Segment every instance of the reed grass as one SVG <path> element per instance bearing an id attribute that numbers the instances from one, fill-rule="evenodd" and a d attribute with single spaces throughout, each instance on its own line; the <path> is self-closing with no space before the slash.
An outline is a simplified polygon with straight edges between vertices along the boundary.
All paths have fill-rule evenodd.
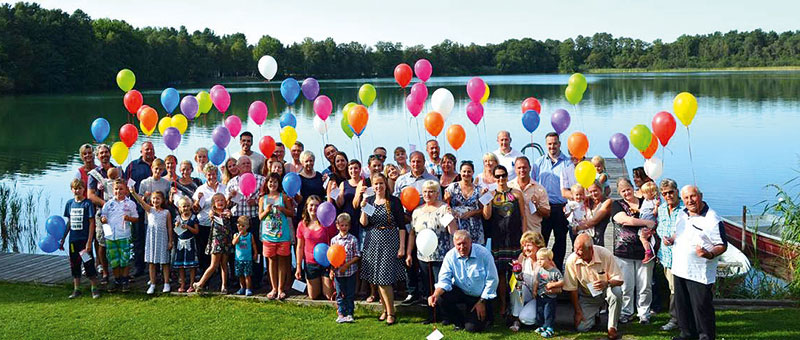
<path id="1" fill-rule="evenodd" d="M 37 245 L 37 240 L 40 235 L 39 224 L 43 223 L 42 216 L 46 216 L 49 212 L 49 196 L 44 195 L 44 189 L 31 190 L 23 192 L 17 186 L 0 183 L 0 252 L 33 252 Z"/>
<path id="2" fill-rule="evenodd" d="M 776 194 L 776 201 L 766 204 L 764 211 L 765 214 L 771 214 L 778 217 L 772 222 L 771 228 L 779 228 L 781 238 L 784 244 L 784 250 L 787 256 L 800 254 L 800 204 L 800 196 L 788 193 L 783 187 L 771 183 L 768 188 L 775 190 Z M 789 262 L 793 275 L 792 279 L 789 283 L 789 288 L 793 296 L 800 297 L 800 256 L 795 256 L 793 260 Z M 796 177 L 785 183 L 784 187 L 791 184 L 795 184 L 800 181 L 800 177 Z"/>

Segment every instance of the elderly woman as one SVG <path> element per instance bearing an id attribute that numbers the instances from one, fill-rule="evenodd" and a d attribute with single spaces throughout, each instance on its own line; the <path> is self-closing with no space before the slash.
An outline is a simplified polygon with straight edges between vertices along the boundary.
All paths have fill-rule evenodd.
<path id="1" fill-rule="evenodd" d="M 638 210 L 643 200 L 634 196 L 634 188 L 630 181 L 624 177 L 617 180 L 617 190 L 622 198 L 613 202 L 611 209 L 611 216 L 614 227 L 614 237 L 615 243 L 613 249 L 614 255 L 623 275 L 622 295 L 622 309 L 619 323 L 628 323 L 634 316 L 634 301 L 636 301 L 640 323 L 649 323 L 651 298 L 652 298 L 651 285 L 654 262 L 642 263 L 645 251 L 637 233 L 639 228 L 646 227 L 654 227 L 654 221 L 640 219 Z"/>
<path id="2" fill-rule="evenodd" d="M 516 318 L 513 323 L 510 329 L 515 332 L 519 330 L 522 324 L 530 326 L 537 323 L 537 312 L 536 295 L 533 291 L 534 284 L 537 274 L 536 262 L 537 260 L 536 253 L 542 248 L 546 247 L 543 237 L 539 232 L 533 231 L 526 231 L 521 237 L 520 242 L 522 251 L 516 261 L 521 264 L 522 268 L 521 274 L 522 278 L 521 282 L 517 281 L 521 288 L 512 287 L 510 295 L 511 311 L 512 316 Z M 540 323 L 544 320 L 538 320 Z"/>
<path id="3" fill-rule="evenodd" d="M 204 170 L 206 182 L 198 187 L 195 191 L 192 197 L 194 203 L 193 208 L 197 216 L 200 227 L 196 238 L 198 249 L 206 249 L 209 241 L 212 222 L 209 213 L 212 207 L 212 196 L 217 193 L 224 194 L 226 186 L 218 181 L 218 168 L 210 163 L 206 163 Z M 200 265 L 199 269 L 202 273 L 210 264 L 210 255 L 206 254 L 204 250 L 198 253 Z"/>
<path id="4" fill-rule="evenodd" d="M 444 200 L 450 205 L 457 220 L 459 230 L 467 230 L 470 234 L 471 238 L 473 242 L 481 245 L 485 244 L 482 216 L 482 206 L 478 199 L 485 190 L 473 184 L 474 167 L 472 161 L 462 161 L 459 172 L 460 180 L 449 185 L 445 191 Z"/>
<path id="5" fill-rule="evenodd" d="M 297 209 L 296 216 L 302 216 L 305 205 L 306 199 L 312 195 L 316 195 L 325 200 L 326 192 L 322 174 L 314 170 L 315 162 L 315 155 L 310 151 L 307 150 L 300 153 L 299 160 L 302 167 L 298 173 L 301 183 L 300 193 L 301 197 Z"/>
<path id="6" fill-rule="evenodd" d="M 228 181 L 235 177 L 239 174 L 239 170 L 238 163 L 237 159 L 231 157 L 226 160 L 221 169 L 222 181 L 223 184 L 227 185 Z"/>
<path id="7" fill-rule="evenodd" d="M 596 180 L 587 190 L 588 195 L 587 214 L 587 219 L 579 224 L 578 230 L 584 230 L 589 229 L 593 230 L 592 240 L 594 245 L 604 246 L 604 235 L 611 216 L 611 212 L 612 200 L 606 197 L 604 191 L 604 186 Z"/>
<path id="8" fill-rule="evenodd" d="M 434 290 L 433 284 L 437 281 L 444 257 L 452 247 L 452 236 L 458 228 L 454 217 L 449 206 L 444 202 L 438 199 L 440 188 L 438 182 L 431 180 L 426 180 L 422 186 L 422 197 L 424 203 L 416 208 L 413 212 L 406 258 L 406 265 L 411 266 L 413 260 L 411 254 L 415 244 L 417 234 L 427 229 L 433 230 L 437 237 L 438 243 L 432 253 L 425 253 L 417 248 L 417 256 L 422 274 L 422 286 L 426 288 L 424 292 L 425 296 L 431 295 Z M 434 311 L 431 307 L 427 323 L 434 322 Z"/>
<path id="9" fill-rule="evenodd" d="M 498 164 L 498 159 L 496 155 L 491 152 L 487 152 L 483 157 L 483 172 L 475 177 L 475 184 L 481 187 L 488 187 L 492 184 L 496 184 L 496 180 L 493 173 L 494 169 Z"/>

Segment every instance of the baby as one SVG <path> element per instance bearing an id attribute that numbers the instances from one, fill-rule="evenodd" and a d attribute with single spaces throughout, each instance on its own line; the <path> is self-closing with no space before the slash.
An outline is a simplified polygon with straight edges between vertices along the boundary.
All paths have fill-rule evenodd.
<path id="1" fill-rule="evenodd" d="M 589 236 L 594 237 L 594 228 L 585 227 L 588 229 L 581 229 L 580 223 L 587 220 L 587 213 L 585 205 L 586 194 L 584 188 L 579 184 L 575 184 L 571 187 L 572 199 L 568 201 L 564 208 L 565 217 L 567 218 L 570 228 L 575 235 L 583 233 L 589 234 Z"/>
<path id="2" fill-rule="evenodd" d="M 657 213 L 660 202 L 656 185 L 652 181 L 643 184 L 640 190 L 644 197 L 644 200 L 639 209 L 640 217 L 638 218 L 657 222 Z M 655 258 L 653 250 L 653 246 L 650 241 L 656 227 L 651 228 L 643 227 L 639 229 L 639 238 L 645 250 L 645 256 L 642 262 L 647 264 Z"/>
<path id="3" fill-rule="evenodd" d="M 112 167 L 107 170 L 107 177 L 104 181 L 104 188 L 105 186 L 104 195 L 104 201 L 112 200 L 113 196 L 113 187 L 114 181 L 120 178 L 120 171 L 118 167 Z"/>

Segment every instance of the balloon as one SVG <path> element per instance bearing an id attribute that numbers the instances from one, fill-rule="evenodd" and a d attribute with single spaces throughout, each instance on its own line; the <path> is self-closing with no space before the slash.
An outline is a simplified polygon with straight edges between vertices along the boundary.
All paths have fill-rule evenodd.
<path id="1" fill-rule="evenodd" d="M 163 140 L 165 144 L 169 149 L 173 151 L 180 145 L 181 139 L 181 133 L 177 128 L 173 127 L 168 127 L 165 131 L 163 135 Z"/>
<path id="2" fill-rule="evenodd" d="M 215 165 L 218 166 L 222 164 L 225 160 L 226 156 L 226 152 L 224 148 L 221 148 L 215 144 L 210 148 L 208 156 L 210 162 Z"/>
<path id="3" fill-rule="evenodd" d="M 529 133 L 532 133 L 538 128 L 540 121 L 539 113 L 533 110 L 529 110 L 523 114 L 522 118 L 522 122 L 523 126 Z"/>
<path id="4" fill-rule="evenodd" d="M 421 101 L 417 100 L 417 98 L 412 95 L 414 94 L 409 94 L 406 98 L 405 102 L 408 110 L 412 115 L 413 117 L 417 117 L 422 110 L 424 106 L 424 101 Z"/>
<path id="5" fill-rule="evenodd" d="M 327 131 L 328 129 L 328 125 L 327 121 L 321 119 L 317 116 L 314 116 L 313 121 L 313 127 L 319 134 L 323 135 L 328 132 Z"/>
<path id="6" fill-rule="evenodd" d="M 650 144 L 651 140 L 651 132 L 646 126 L 642 124 L 638 124 L 633 127 L 630 132 L 630 141 L 633 146 L 639 150 L 642 151 L 646 150 Z"/>
<path id="7" fill-rule="evenodd" d="M 487 82 L 486 84 L 485 82 L 486 89 L 484 93 L 484 95 L 481 99 L 480 103 L 483 105 L 486 103 L 490 95 L 490 89 Z"/>
<path id="8" fill-rule="evenodd" d="M 274 139 L 270 136 L 263 136 L 260 141 L 259 144 L 259 148 L 263 155 L 267 158 L 271 157 L 276 147 L 276 144 Z"/>
<path id="9" fill-rule="evenodd" d="M 620 133 L 616 133 L 612 135 L 609 141 L 609 146 L 612 152 L 619 159 L 623 159 L 627 152 L 629 148 L 629 143 L 628 139 L 624 134 Z"/>
<path id="10" fill-rule="evenodd" d="M 658 148 L 658 139 L 653 133 L 651 136 L 651 140 L 647 148 L 643 151 L 641 151 L 641 153 L 645 159 L 649 159 L 650 158 L 654 155 Z"/>
<path id="11" fill-rule="evenodd" d="M 337 268 L 343 265 L 346 259 L 346 253 L 345 248 L 339 244 L 335 244 L 330 246 L 327 252 L 327 258 L 331 266 Z"/>
<path id="12" fill-rule="evenodd" d="M 568 86 L 565 91 L 565 97 L 570 104 L 575 105 L 579 103 L 582 99 L 583 97 L 583 93 L 579 89 L 574 87 Z"/>
<path id="13" fill-rule="evenodd" d="M 692 94 L 688 92 L 682 92 L 676 96 L 673 102 L 673 109 L 676 115 L 683 125 L 688 127 L 694 119 L 698 106 L 696 98 Z"/>
<path id="14" fill-rule="evenodd" d="M 472 101 L 467 104 L 466 110 L 467 116 L 472 123 L 476 125 L 480 122 L 484 114 L 484 109 L 483 105 Z"/>
<path id="15" fill-rule="evenodd" d="M 298 174 L 294 172 L 288 172 L 284 177 L 282 181 L 282 185 L 284 190 L 290 197 L 294 197 L 300 192 L 301 182 Z"/>
<path id="16" fill-rule="evenodd" d="M 652 133 L 657 136 L 662 146 L 666 146 L 670 139 L 673 135 L 675 131 L 676 127 L 676 123 L 674 117 L 670 113 L 665 111 L 661 111 L 655 115 L 653 119 L 651 124 L 653 128 Z"/>
<path id="17" fill-rule="evenodd" d="M 46 220 L 45 225 L 47 233 L 51 236 L 55 238 L 60 239 L 63 237 L 66 230 L 66 224 L 65 219 L 60 216 L 56 215 L 52 215 Z"/>
<path id="18" fill-rule="evenodd" d="M 528 111 L 532 110 L 539 114 L 541 113 L 541 105 L 538 99 L 537 99 L 533 97 L 527 97 L 522 103 L 522 112 L 524 113 Z"/>
<path id="19" fill-rule="evenodd" d="M 123 98 L 123 103 L 125 107 L 130 114 L 135 114 L 142 105 L 143 101 L 142 94 L 137 90 L 131 90 L 126 93 Z"/>
<path id="20" fill-rule="evenodd" d="M 341 128 L 346 135 L 350 138 L 352 139 L 354 133 L 351 127 L 350 126 L 348 119 L 348 114 L 347 116 L 346 114 L 342 116 L 340 123 Z"/>
<path id="21" fill-rule="evenodd" d="M 248 115 L 257 125 L 261 126 L 266 119 L 268 113 L 268 109 L 266 105 L 263 101 L 258 101 L 258 100 L 251 103 L 248 110 Z"/>
<path id="22" fill-rule="evenodd" d="M 180 102 L 180 108 L 181 112 L 184 116 L 190 120 L 193 120 L 197 114 L 199 108 L 199 104 L 197 100 L 194 96 L 190 95 L 186 95 Z"/>
<path id="23" fill-rule="evenodd" d="M 659 158 L 655 157 L 650 158 L 645 160 L 643 167 L 646 175 L 652 179 L 655 180 L 660 177 L 663 173 L 663 162 Z"/>
<path id="24" fill-rule="evenodd" d="M 279 124 L 281 128 L 288 126 L 295 128 L 297 124 L 295 115 L 289 112 L 286 112 L 281 115 L 280 119 Z"/>
<path id="25" fill-rule="evenodd" d="M 414 70 L 417 76 L 422 82 L 426 82 L 430 77 L 432 73 L 432 65 L 428 60 L 424 59 L 418 59 L 414 66 Z"/>
<path id="26" fill-rule="evenodd" d="M 196 98 L 198 102 L 199 105 L 198 114 L 204 114 L 209 112 L 213 104 L 210 96 L 208 92 L 204 91 L 200 91 L 197 95 Z"/>
<path id="27" fill-rule="evenodd" d="M 302 92 L 305 98 L 312 101 L 316 99 L 319 93 L 320 89 L 319 83 L 315 78 L 309 77 L 304 80 L 301 86 Z"/>
<path id="28" fill-rule="evenodd" d="M 369 107 L 374 101 L 376 97 L 376 91 L 374 86 L 370 84 L 363 84 L 360 88 L 358 92 L 358 97 L 360 101 L 364 106 Z"/>
<path id="29" fill-rule="evenodd" d="M 231 138 L 231 134 L 227 128 L 223 126 L 218 126 L 213 130 L 212 135 L 212 139 L 215 144 L 219 147 L 224 149 L 229 143 Z"/>
<path id="30" fill-rule="evenodd" d="M 468 81 L 467 86 L 467 91 L 468 95 L 472 102 L 480 102 L 483 97 L 486 90 L 486 84 L 481 78 L 477 77 L 473 77 Z"/>
<path id="31" fill-rule="evenodd" d="M 141 123 L 140 121 L 139 126 L 141 130 L 146 136 L 150 136 L 154 132 L 155 128 L 151 129 L 146 128 L 142 122 Z"/>
<path id="32" fill-rule="evenodd" d="M 232 139 L 239 135 L 239 131 L 240 132 L 242 128 L 242 124 L 241 119 L 237 116 L 232 114 L 225 119 L 225 126 L 229 131 L 231 135 Z"/>
<path id="33" fill-rule="evenodd" d="M 570 115 L 566 110 L 562 109 L 558 109 L 551 115 L 551 124 L 558 135 L 565 131 L 568 127 L 570 123 Z"/>
<path id="34" fill-rule="evenodd" d="M 411 67 L 408 64 L 402 63 L 396 66 L 394 70 L 394 75 L 395 81 L 399 84 L 401 88 L 406 88 L 410 82 L 413 76 Z"/>
<path id="35" fill-rule="evenodd" d="M 465 136 L 466 132 L 462 126 L 458 124 L 455 124 L 448 127 L 446 134 L 447 139 L 450 145 L 456 150 L 457 150 L 464 144 L 465 140 Z"/>
<path id="36" fill-rule="evenodd" d="M 410 90 L 410 95 L 414 97 L 416 100 L 424 103 L 425 100 L 427 100 L 428 93 L 428 89 L 425 83 L 421 82 L 413 85 L 411 91 Z"/>
<path id="37" fill-rule="evenodd" d="M 585 92 L 587 87 L 587 82 L 584 76 L 580 73 L 575 73 L 570 76 L 570 77 L 568 81 L 568 86 L 572 87 L 576 89 L 581 93 Z"/>
<path id="38" fill-rule="evenodd" d="M 568 148 L 570 155 L 576 158 L 581 159 L 583 158 L 588 150 L 589 144 L 588 137 L 587 139 L 586 135 L 580 132 L 574 132 L 569 136 L 568 141 Z"/>
<path id="39" fill-rule="evenodd" d="M 333 225 L 335 221 L 337 212 L 335 206 L 331 203 L 326 201 L 319 205 L 316 212 L 317 217 L 322 225 L 326 227 L 329 227 Z"/>
<path id="40" fill-rule="evenodd" d="M 293 105 L 298 97 L 301 91 L 300 86 L 297 81 L 293 78 L 289 77 L 284 80 L 281 84 L 280 89 L 281 94 L 285 101 L 289 106 Z"/>
<path id="41" fill-rule="evenodd" d="M 330 264 L 327 258 L 327 253 L 329 249 L 328 244 L 324 243 L 319 243 L 315 245 L 313 253 L 315 262 L 323 267 L 329 267 Z"/>
<path id="42" fill-rule="evenodd" d="M 158 128 L 159 133 L 163 136 L 167 128 L 172 127 L 172 117 L 166 116 L 160 119 L 157 126 Z"/>
<path id="43" fill-rule="evenodd" d="M 116 81 L 119 88 L 125 92 L 129 91 L 133 88 L 135 84 L 136 78 L 134 74 L 131 70 L 126 68 L 119 71 L 116 77 Z"/>
<path id="44" fill-rule="evenodd" d="M 180 133 L 180 134 L 184 134 L 188 127 L 188 121 L 186 117 L 181 114 L 177 114 L 171 117 L 171 126 L 177 128 Z"/>
<path id="45" fill-rule="evenodd" d="M 442 116 L 443 120 L 447 119 L 454 106 L 454 98 L 451 92 L 444 88 L 439 88 L 432 94 L 431 101 L 433 110 L 439 112 Z"/>
<path id="46" fill-rule="evenodd" d="M 171 114 L 175 109 L 178 105 L 180 100 L 178 91 L 174 88 L 169 87 L 163 90 L 160 97 L 162 106 L 167 113 Z"/>
<path id="47" fill-rule="evenodd" d="M 317 116 L 323 121 L 327 119 L 330 115 L 332 111 L 332 103 L 329 97 L 325 95 L 321 95 L 314 100 L 313 109 Z"/>
<path id="48" fill-rule="evenodd" d="M 38 240 L 38 245 L 41 250 L 46 253 L 51 253 L 57 251 L 59 246 L 59 242 L 57 238 L 51 235 L 47 235 Z"/>
<path id="49" fill-rule="evenodd" d="M 242 195 L 247 196 L 253 194 L 256 190 L 257 182 L 255 176 L 251 173 L 245 173 L 240 176 L 239 187 Z"/>
<path id="50" fill-rule="evenodd" d="M 136 113 L 137 120 L 141 120 L 141 114 L 145 109 L 150 108 L 150 106 L 146 104 L 144 104 L 140 106 Z"/>
<path id="51" fill-rule="evenodd" d="M 296 143 L 297 139 L 297 133 L 294 127 L 290 126 L 286 126 L 281 129 L 280 133 L 280 137 L 283 144 L 290 147 Z"/>
<path id="52" fill-rule="evenodd" d="M 427 131 L 433 136 L 438 136 L 441 132 L 443 128 L 444 123 L 444 119 L 440 113 L 435 111 L 430 111 L 426 116 L 424 120 L 424 125 Z"/>
<path id="53" fill-rule="evenodd" d="M 97 143 L 101 143 L 108 137 L 110 130 L 110 125 L 108 121 L 104 118 L 96 118 L 93 122 L 90 128 L 93 137 Z"/>
<path id="54" fill-rule="evenodd" d="M 369 117 L 368 111 L 366 107 L 362 105 L 357 105 L 351 108 L 348 121 L 353 130 L 353 131 L 359 137 L 363 132 L 367 124 Z"/>
<path id="55" fill-rule="evenodd" d="M 158 122 L 158 115 L 155 109 L 149 107 L 144 109 L 140 115 L 140 121 L 143 126 L 146 130 L 150 131 L 154 130 Z"/>
<path id="56" fill-rule="evenodd" d="M 128 156 L 129 148 L 122 142 L 115 142 L 111 147 L 111 152 L 112 158 L 116 161 L 118 165 L 122 165 L 125 160 L 126 160 Z"/>
<path id="57" fill-rule="evenodd" d="M 224 86 L 217 84 L 211 88 L 210 95 L 213 104 L 217 109 L 220 112 L 224 114 L 229 107 L 231 99 L 230 95 Z M 187 118 L 194 118 L 187 115 Z"/>
<path id="58" fill-rule="evenodd" d="M 438 245 L 438 238 L 435 232 L 431 229 L 425 229 L 417 234 L 416 239 L 416 243 L 417 249 L 420 254 L 424 256 L 431 256 L 435 251 Z"/>
<path id="59" fill-rule="evenodd" d="M 408 211 L 413 211 L 418 205 L 421 197 L 419 193 L 415 187 L 411 186 L 404 188 L 401 192 L 401 202 L 404 208 Z"/>
<path id="60" fill-rule="evenodd" d="M 138 131 L 134 125 L 127 123 L 120 128 L 119 135 L 120 139 L 125 143 L 126 147 L 130 148 L 136 141 L 138 137 Z"/>
<path id="61" fill-rule="evenodd" d="M 265 79 L 269 80 L 273 79 L 277 72 L 277 62 L 273 57 L 268 55 L 264 55 L 259 59 L 257 67 L 260 73 Z"/>
<path id="62" fill-rule="evenodd" d="M 587 188 L 593 184 L 596 178 L 597 174 L 596 168 L 591 162 L 587 161 L 582 161 L 575 166 L 575 177 L 577 181 L 582 187 Z"/>

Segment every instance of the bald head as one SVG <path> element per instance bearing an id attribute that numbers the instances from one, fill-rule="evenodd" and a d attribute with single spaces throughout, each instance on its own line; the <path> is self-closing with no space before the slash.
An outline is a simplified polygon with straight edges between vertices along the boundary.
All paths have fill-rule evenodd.
<path id="1" fill-rule="evenodd" d="M 686 185 L 681 189 L 680 194 L 686 208 L 690 215 L 699 215 L 704 207 L 703 198 L 703 194 L 697 186 L 693 185 Z"/>
<path id="2" fill-rule="evenodd" d="M 581 258 L 586 262 L 590 262 L 593 256 L 593 242 L 591 238 L 588 234 L 581 234 L 576 237 L 574 244 L 574 253 Z"/>

